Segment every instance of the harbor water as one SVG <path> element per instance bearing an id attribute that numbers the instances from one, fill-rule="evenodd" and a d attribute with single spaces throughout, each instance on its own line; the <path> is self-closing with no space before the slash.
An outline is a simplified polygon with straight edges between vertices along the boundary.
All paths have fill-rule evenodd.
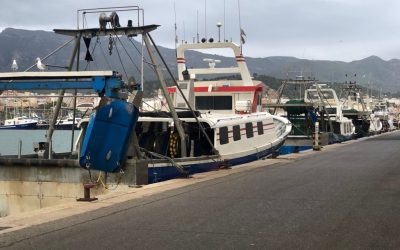
<path id="1" fill-rule="evenodd" d="M 0 155 L 14 155 L 18 154 L 18 146 L 19 140 L 22 140 L 22 154 L 30 154 L 34 153 L 33 147 L 33 143 L 38 142 L 46 141 L 47 130 L 0 130 Z M 53 151 L 57 153 L 64 152 L 69 152 L 71 148 L 71 144 L 72 130 L 56 130 L 53 135 Z M 79 130 L 74 131 L 74 143 L 79 135 Z"/>

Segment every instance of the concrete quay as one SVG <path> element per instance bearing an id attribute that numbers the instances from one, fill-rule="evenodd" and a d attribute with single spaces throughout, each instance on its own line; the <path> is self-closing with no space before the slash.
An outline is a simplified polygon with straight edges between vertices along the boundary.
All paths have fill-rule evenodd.
<path id="1" fill-rule="evenodd" d="M 279 159 L 270 159 L 249 164 L 243 167 L 199 174 L 189 179 L 178 179 L 137 188 L 121 187 L 117 191 L 99 197 L 99 201 L 91 203 L 70 203 L 21 214 L 0 218 L 0 249 L 207 249 L 400 249 L 400 243 L 400 158 L 400 131 L 326 147 L 320 152 L 309 152 L 284 156 Z"/>

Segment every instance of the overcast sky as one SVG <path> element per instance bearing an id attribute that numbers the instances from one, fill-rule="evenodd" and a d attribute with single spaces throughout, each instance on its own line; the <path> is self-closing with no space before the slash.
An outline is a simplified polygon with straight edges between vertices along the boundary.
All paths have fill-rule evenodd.
<path id="1" fill-rule="evenodd" d="M 400 57 L 400 0 L 240 0 L 242 26 L 248 36 L 243 51 L 246 56 L 258 57 L 277 56 L 294 56 L 299 58 L 349 61 L 362 59 L 371 55 L 375 55 L 387 60 Z M 0 17 L 0 28 L 12 27 L 16 28 L 52 30 L 54 28 L 76 28 L 76 10 L 84 8 L 132 5 L 139 5 L 145 9 L 145 23 L 163 25 L 153 34 L 159 45 L 174 48 L 174 2 L 176 7 L 178 34 L 180 42 L 185 37 L 187 41 L 191 41 L 196 36 L 197 24 L 197 12 L 199 17 L 199 29 L 200 37 L 211 37 L 218 38 L 217 22 L 222 22 L 221 36 L 239 43 L 238 0 L 168 0 L 142 0 L 138 1 L 116 0 L 111 1 L 99 0 L 15 0 L 11 1 L 2 1 L 2 9 Z M 121 24 L 125 26 L 127 17 L 121 15 Z M 207 35 L 205 27 L 205 8 L 207 15 Z M 96 23 L 98 16 L 91 16 Z M 224 21 L 224 1 L 226 14 Z"/>

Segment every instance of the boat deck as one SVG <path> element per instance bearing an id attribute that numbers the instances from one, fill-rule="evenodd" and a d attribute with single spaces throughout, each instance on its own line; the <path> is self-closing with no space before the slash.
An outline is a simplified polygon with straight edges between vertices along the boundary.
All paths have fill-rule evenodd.
<path id="1" fill-rule="evenodd" d="M 135 193 L 136 198 L 88 212 L 87 208 L 102 203 L 85 204 L 86 212 L 81 214 L 8 233 L 2 233 L 0 227 L 0 247 L 15 249 L 39 248 L 44 249 L 66 248 L 77 249 L 89 246 L 94 249 L 254 249 L 399 249 L 400 210 L 400 131 L 325 147 L 321 153 L 306 152 L 299 157 L 288 155 L 271 165 L 266 166 L 270 160 L 251 163 L 257 166 L 215 172 L 216 177 L 222 172 L 225 176 L 195 181 L 188 179 L 175 180 L 161 186 L 164 191 L 149 195 L 148 189 L 137 189 L 130 194 Z M 8 225 L 0 219 L 0 225 Z M 46 217 L 52 217 L 51 213 L 47 212 Z"/>

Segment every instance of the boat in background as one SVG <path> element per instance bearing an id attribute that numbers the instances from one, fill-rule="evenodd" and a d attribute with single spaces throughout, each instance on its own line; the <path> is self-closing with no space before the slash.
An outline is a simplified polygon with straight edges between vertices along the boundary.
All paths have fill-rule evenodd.
<path id="1" fill-rule="evenodd" d="M 59 119 L 55 125 L 55 128 L 58 130 L 71 130 L 73 126 L 75 128 L 73 129 L 78 129 L 78 124 L 81 120 L 81 118 L 75 117 L 75 122 L 74 119 L 72 116 L 68 116 L 63 119 Z"/>
<path id="2" fill-rule="evenodd" d="M 29 118 L 25 116 L 21 116 L 19 117 L 15 117 L 10 119 L 6 119 L 4 122 L 4 124 L 0 125 L 0 129 L 36 129 L 38 121 L 35 119 Z"/>
<path id="3" fill-rule="evenodd" d="M 350 120 L 344 117 L 342 113 L 342 108 L 335 91 L 324 84 L 319 83 L 315 78 L 300 75 L 292 79 L 284 80 L 278 91 L 276 103 L 268 103 L 264 106 L 277 112 L 278 111 L 292 123 L 292 129 L 285 143 L 281 148 L 279 154 L 285 154 L 296 153 L 313 148 L 317 150 L 319 148 L 326 145 L 345 141 L 353 138 L 354 130 Z M 290 90 L 301 90 L 297 93 L 283 92 L 285 89 Z M 318 133 L 318 141 L 315 140 L 316 133 Z"/>
<path id="4" fill-rule="evenodd" d="M 334 143 L 341 142 L 348 140 L 353 139 L 355 135 L 355 127 L 353 124 L 352 120 L 348 118 L 343 115 L 343 106 L 338 97 L 335 90 L 329 87 L 325 84 L 320 84 L 316 83 L 310 88 L 305 90 L 305 94 L 304 99 L 305 103 L 313 104 L 320 108 L 318 112 L 320 124 L 320 131 L 328 131 L 332 134 L 332 138 L 329 139 L 330 143 Z"/>
<path id="5" fill-rule="evenodd" d="M 375 105 L 373 112 L 373 113 L 377 119 L 379 119 L 382 124 L 382 128 L 381 131 L 383 132 L 387 132 L 395 129 L 393 123 L 394 118 L 393 117 L 389 112 L 388 110 L 388 106 L 386 102 L 380 99 Z"/>
<path id="6" fill-rule="evenodd" d="M 376 121 L 371 121 L 374 119 L 372 115 L 372 111 L 367 104 L 369 102 L 367 97 L 367 103 L 364 100 L 361 91 L 362 90 L 356 83 L 356 81 L 350 81 L 344 89 L 343 89 L 347 95 L 343 102 L 343 115 L 348 118 L 351 119 L 355 127 L 355 133 L 357 138 L 368 136 L 372 132 L 376 132 L 377 126 Z"/>
<path id="7" fill-rule="evenodd" d="M 383 127 L 383 123 L 381 121 L 379 117 L 375 117 L 375 114 L 371 114 L 370 117 L 371 117 L 369 131 L 372 134 L 377 134 L 381 132 L 382 132 Z"/>

